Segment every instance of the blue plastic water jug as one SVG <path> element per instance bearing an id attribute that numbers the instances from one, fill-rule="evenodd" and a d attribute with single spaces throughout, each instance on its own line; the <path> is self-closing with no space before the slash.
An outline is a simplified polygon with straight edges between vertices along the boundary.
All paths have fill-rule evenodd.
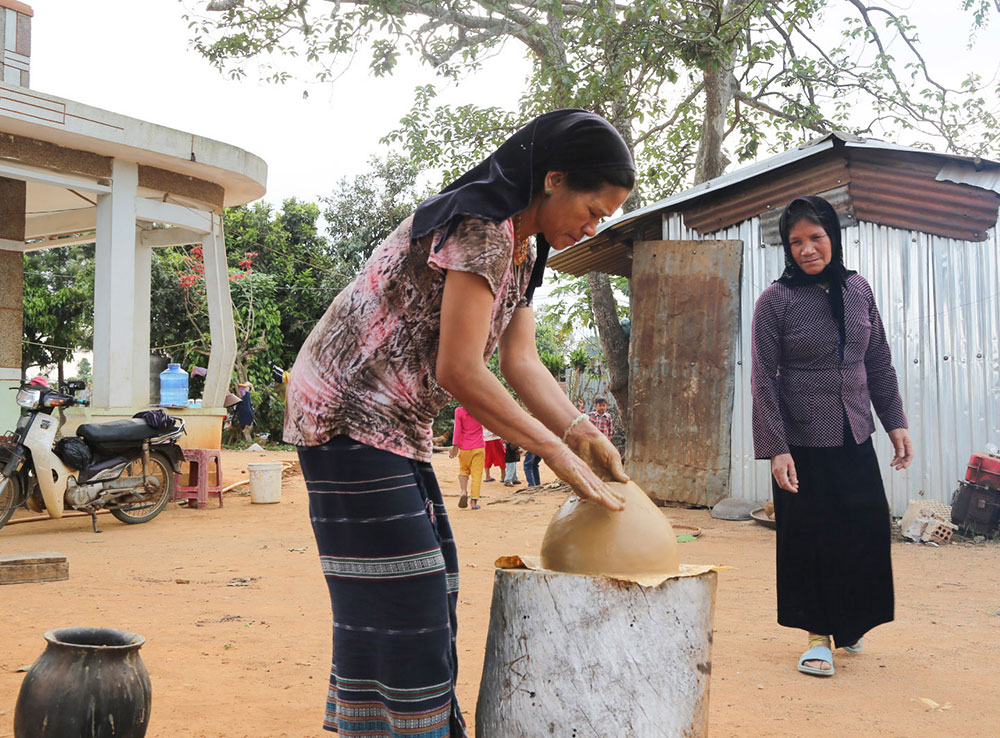
<path id="1" fill-rule="evenodd" d="M 160 405 L 176 407 L 188 407 L 188 373 L 182 369 L 178 363 L 170 363 L 165 371 L 160 373 Z"/>

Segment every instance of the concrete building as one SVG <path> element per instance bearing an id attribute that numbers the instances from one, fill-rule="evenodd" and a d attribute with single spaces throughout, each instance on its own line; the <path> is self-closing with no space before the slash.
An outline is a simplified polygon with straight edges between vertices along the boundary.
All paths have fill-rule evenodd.
<path id="1" fill-rule="evenodd" d="M 202 409 L 187 411 L 191 445 L 208 444 L 221 432 L 222 402 L 229 385 L 236 348 L 221 214 L 223 208 L 247 203 L 264 195 L 267 169 L 264 160 L 234 146 L 30 89 L 30 27 L 33 9 L 17 0 L 0 0 L 0 276 L 0 429 L 12 428 L 18 414 L 8 389 L 20 380 L 24 251 L 96 242 L 92 408 L 71 412 L 66 432 L 79 422 L 128 416 L 149 404 L 151 254 L 154 247 L 203 244 L 212 345 Z"/>
<path id="2" fill-rule="evenodd" d="M 751 425 L 751 320 L 757 296 L 781 274 L 785 262 L 776 223 L 783 207 L 796 196 L 818 194 L 832 202 L 841 217 L 845 264 L 870 281 L 883 318 L 916 451 L 916 462 L 905 473 L 888 470 L 892 451 L 878 419 L 875 440 L 892 511 L 901 516 L 910 498 L 949 501 L 971 453 L 1000 442 L 1000 240 L 997 223 L 1000 200 L 1000 162 L 948 155 L 838 133 L 745 167 L 606 223 L 595 237 L 551 257 L 552 267 L 575 274 L 599 271 L 632 277 L 632 336 L 630 356 L 633 415 L 632 475 L 658 488 L 663 498 L 709 505 L 728 495 L 767 501 L 771 496 L 769 464 L 754 459 Z M 638 442 L 646 452 L 634 454 Z"/>

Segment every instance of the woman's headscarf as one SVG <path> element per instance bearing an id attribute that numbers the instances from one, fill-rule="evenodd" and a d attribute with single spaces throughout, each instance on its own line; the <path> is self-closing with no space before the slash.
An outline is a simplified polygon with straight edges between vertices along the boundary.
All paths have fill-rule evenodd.
<path id="1" fill-rule="evenodd" d="M 619 132 L 600 116 L 583 110 L 563 109 L 538 116 L 506 140 L 494 153 L 438 193 L 423 201 L 416 209 L 412 225 L 412 238 L 416 240 L 436 230 L 444 231 L 436 248 L 440 248 L 455 229 L 463 217 L 471 216 L 499 223 L 524 210 L 535 194 L 534 187 L 548 171 L 581 171 L 605 169 L 635 170 L 631 154 Z M 530 281 L 529 294 L 541 283 L 549 248 L 544 236 L 538 234 L 536 260 Z"/>
<path id="2" fill-rule="evenodd" d="M 846 278 L 856 272 L 846 269 L 843 262 L 840 220 L 833 206 L 824 198 L 816 196 L 807 196 L 794 199 L 785 209 L 780 217 L 778 225 L 785 254 L 785 270 L 777 281 L 792 288 L 820 283 L 829 283 L 828 300 L 839 330 L 841 357 L 846 338 L 843 295 L 843 288 Z M 813 275 L 806 274 L 793 259 L 789 237 L 789 228 L 804 219 L 814 222 L 823 228 L 831 243 L 831 261 L 820 273 Z"/>

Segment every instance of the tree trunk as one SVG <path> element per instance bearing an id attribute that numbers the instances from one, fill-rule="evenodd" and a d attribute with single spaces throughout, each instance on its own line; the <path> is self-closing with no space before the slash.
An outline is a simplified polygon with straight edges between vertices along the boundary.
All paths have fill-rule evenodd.
<path id="1" fill-rule="evenodd" d="M 713 572 L 667 580 L 654 588 L 607 578 L 543 571 L 497 569 L 495 577 L 485 658 L 476 712 L 476 734 L 493 738 L 552 735 L 598 738 L 605 736 L 658 736 L 662 738 L 707 737 L 713 616 L 717 573 Z"/>
<path id="2" fill-rule="evenodd" d="M 628 340 L 618 318 L 617 305 L 608 274 L 592 271 L 588 275 L 593 311 L 609 374 L 609 389 L 614 397 L 622 416 L 623 423 L 627 428 L 630 415 L 628 404 L 629 367 L 628 360 Z"/>
<path id="3" fill-rule="evenodd" d="M 716 59 L 709 62 L 703 71 L 703 78 L 705 89 L 705 100 L 701 136 L 699 141 L 694 178 L 694 184 L 698 184 L 723 174 L 729 162 L 723 153 L 723 141 L 727 124 L 727 113 L 736 91 L 737 82 L 733 74 L 734 68 L 730 59 Z"/>

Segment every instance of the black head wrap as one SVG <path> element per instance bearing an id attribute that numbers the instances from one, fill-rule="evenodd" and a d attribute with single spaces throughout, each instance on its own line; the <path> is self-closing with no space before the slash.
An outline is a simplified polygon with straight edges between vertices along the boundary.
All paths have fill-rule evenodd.
<path id="1" fill-rule="evenodd" d="M 785 254 L 785 270 L 777 281 L 792 288 L 821 283 L 828 283 L 828 298 L 832 313 L 838 324 L 841 358 L 846 337 L 844 313 L 843 288 L 846 278 L 856 272 L 846 269 L 843 260 L 840 220 L 833 206 L 824 198 L 816 196 L 806 196 L 794 199 L 785 209 L 780 217 L 778 226 Z M 806 274 L 793 259 L 789 238 L 789 229 L 803 219 L 815 222 L 823 228 L 831 243 L 831 260 L 820 273 L 813 275 Z"/>
<path id="2" fill-rule="evenodd" d="M 635 171 L 631 153 L 618 131 L 600 116 L 583 110 L 565 109 L 544 114 L 535 118 L 506 140 L 493 154 L 436 194 L 423 201 L 414 212 L 411 237 L 416 240 L 436 230 L 444 231 L 436 248 L 440 248 L 455 229 L 463 217 L 471 216 L 499 223 L 524 210 L 535 194 L 535 188 L 549 171 L 586 171 L 614 169 Z M 540 233 L 537 238 L 537 255 L 528 290 L 529 296 L 541 282 L 550 246 Z"/>

